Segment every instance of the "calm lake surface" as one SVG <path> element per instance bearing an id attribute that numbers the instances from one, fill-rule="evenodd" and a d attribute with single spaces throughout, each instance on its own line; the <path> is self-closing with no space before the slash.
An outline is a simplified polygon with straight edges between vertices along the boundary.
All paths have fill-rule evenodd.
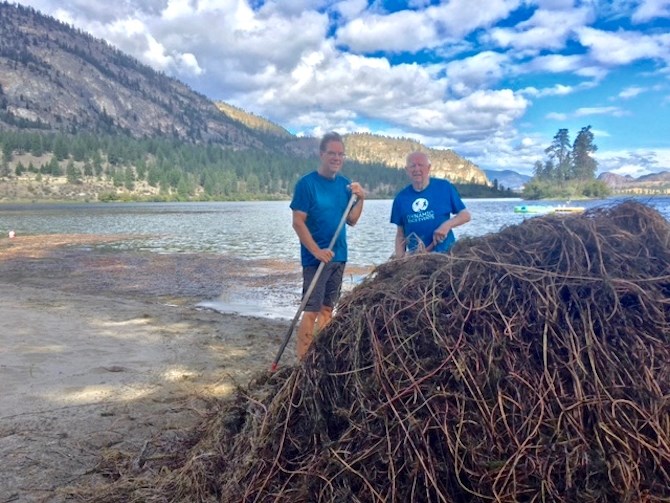
<path id="1" fill-rule="evenodd" d="M 103 246 L 127 250 L 140 250 L 158 253 L 209 253 L 225 255 L 241 260 L 256 259 L 268 259 L 284 263 L 289 267 L 299 270 L 299 242 L 291 226 L 291 212 L 288 201 L 268 202 L 149 203 L 41 204 L 0 204 L 0 239 L 6 239 L 10 230 L 14 230 L 17 236 L 33 234 L 89 234 L 118 235 L 121 239 L 116 243 Z M 363 216 L 355 227 L 347 229 L 349 244 L 349 265 L 367 268 L 386 262 L 393 252 L 395 226 L 389 223 L 392 200 L 366 200 Z M 473 217 L 471 222 L 455 230 L 457 238 L 463 236 L 480 236 L 537 216 L 531 214 L 515 214 L 514 206 L 525 204 L 556 206 L 566 201 L 527 203 L 517 199 L 466 199 L 465 202 Z M 567 205 L 583 206 L 587 208 L 607 207 L 627 199 L 634 199 L 654 207 L 670 221 L 670 197 L 618 198 L 573 202 Z M 281 300 L 287 306 L 272 314 L 292 318 L 299 301 L 299 284 L 286 285 L 287 298 Z M 263 297 L 262 292 L 254 292 L 254 299 Z M 134 239 L 123 239 L 130 234 Z"/>
<path id="2" fill-rule="evenodd" d="M 295 262 L 299 261 L 299 243 L 291 225 L 291 212 L 288 201 L 268 202 L 155 203 L 37 204 L 13 205 L 0 205 L 0 231 L 5 238 L 11 229 L 19 236 L 29 234 L 71 234 L 135 235 L 140 238 L 123 241 L 113 246 L 163 253 L 202 252 L 231 255 L 243 259 L 275 259 Z M 395 226 L 389 223 L 391 200 L 368 200 L 358 225 L 347 229 L 350 250 L 349 263 L 356 266 L 369 267 L 385 262 L 393 252 Z M 457 236 L 477 236 L 499 231 L 502 227 L 519 223 L 536 215 L 514 213 L 514 207 L 525 203 L 518 199 L 466 199 L 465 202 L 473 217 L 471 222 L 455 230 Z M 654 207 L 670 220 L 670 197 L 634 198 Z M 610 206 L 625 199 L 611 199 L 583 201 L 569 204 L 589 208 Z M 561 203 L 542 202 L 533 204 L 557 205 Z"/>

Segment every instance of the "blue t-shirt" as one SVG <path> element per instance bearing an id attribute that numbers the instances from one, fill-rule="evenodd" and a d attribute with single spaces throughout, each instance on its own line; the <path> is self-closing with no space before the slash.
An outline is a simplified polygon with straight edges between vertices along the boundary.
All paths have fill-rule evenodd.
<path id="1" fill-rule="evenodd" d="M 402 227 L 407 242 L 406 247 L 408 251 L 415 251 L 420 245 L 418 238 L 422 241 L 424 248 L 432 244 L 434 231 L 444 222 L 466 208 L 456 188 L 448 180 L 431 178 L 429 184 L 423 191 L 416 191 L 411 184 L 400 191 L 396 196 L 393 202 L 390 221 L 394 224 Z M 433 251 L 440 252 L 446 252 L 455 242 L 455 234 L 450 230 L 443 242 L 437 243 Z"/>
<path id="2" fill-rule="evenodd" d="M 294 193 L 290 208 L 307 214 L 306 225 L 315 241 L 322 249 L 327 249 L 347 207 L 351 195 L 348 186 L 352 182 L 347 178 L 338 174 L 333 180 L 320 175 L 317 171 L 313 171 L 300 178 L 296 184 Z M 347 262 L 346 224 L 342 229 L 333 247 L 334 257 L 332 262 Z M 301 244 L 301 262 L 303 267 L 318 266 L 320 262 Z"/>

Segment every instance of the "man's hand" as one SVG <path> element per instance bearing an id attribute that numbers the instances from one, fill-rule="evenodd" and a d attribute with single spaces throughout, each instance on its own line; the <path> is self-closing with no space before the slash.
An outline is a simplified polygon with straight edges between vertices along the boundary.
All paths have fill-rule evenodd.
<path id="1" fill-rule="evenodd" d="M 365 192 L 362 186 L 357 182 L 352 182 L 349 186 L 350 191 L 355 195 L 357 196 L 358 200 L 361 200 L 365 198 Z"/>
<path id="2" fill-rule="evenodd" d="M 316 252 L 312 254 L 321 262 L 328 263 L 334 258 L 334 252 L 330 250 L 326 249 L 320 249 Z"/>
<path id="3" fill-rule="evenodd" d="M 436 244 L 442 243 L 445 239 L 451 227 L 446 222 L 441 225 L 434 231 L 433 238 L 433 242 Z"/>

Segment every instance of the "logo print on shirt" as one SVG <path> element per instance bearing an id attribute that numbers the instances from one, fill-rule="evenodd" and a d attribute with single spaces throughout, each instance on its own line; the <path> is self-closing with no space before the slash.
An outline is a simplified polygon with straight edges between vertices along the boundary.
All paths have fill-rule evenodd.
<path id="1" fill-rule="evenodd" d="M 417 198 L 412 204 L 412 210 L 415 212 L 425 211 L 428 207 L 428 200 L 424 198 Z"/>

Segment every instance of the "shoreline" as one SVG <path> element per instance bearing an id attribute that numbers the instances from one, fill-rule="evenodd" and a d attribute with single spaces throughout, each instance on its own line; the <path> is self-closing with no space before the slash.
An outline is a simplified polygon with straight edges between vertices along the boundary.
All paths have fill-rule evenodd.
<path id="1" fill-rule="evenodd" d="M 0 241 L 0 379 L 4 387 L 0 397 L 0 455 L 4 461 L 0 479 L 0 502 L 61 502 L 66 498 L 58 489 L 101 480 L 92 468 L 114 452 L 141 453 L 143 446 L 154 437 L 175 435 L 196 425 L 213 400 L 224 398 L 237 386 L 245 386 L 253 376 L 269 369 L 289 325 L 287 320 L 225 314 L 197 305 L 220 292 L 210 279 L 232 267 L 225 259 L 194 255 L 154 255 L 99 250 L 90 245 L 100 239 L 90 236 L 60 236 L 39 236 L 14 242 Z M 295 348 L 290 342 L 280 364 L 286 366 L 295 364 Z"/>

